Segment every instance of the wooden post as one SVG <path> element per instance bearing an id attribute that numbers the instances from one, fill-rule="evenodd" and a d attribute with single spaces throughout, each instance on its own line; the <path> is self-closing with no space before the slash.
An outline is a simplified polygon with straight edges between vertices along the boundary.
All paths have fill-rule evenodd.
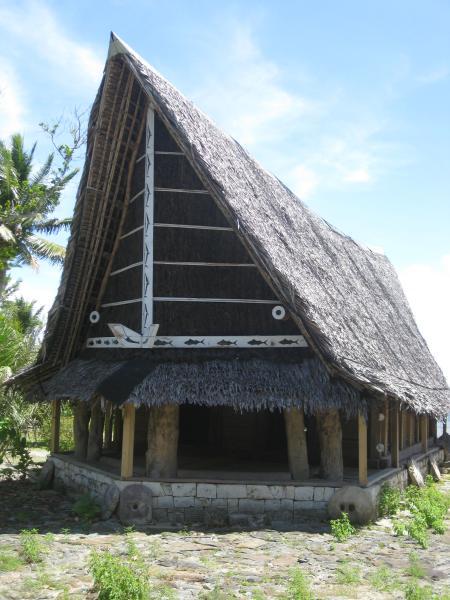
<path id="1" fill-rule="evenodd" d="M 389 401 L 386 397 L 384 404 L 384 437 L 383 441 L 384 447 L 384 455 L 388 455 L 389 441 Z"/>
<path id="2" fill-rule="evenodd" d="M 399 409 L 399 450 L 402 450 L 404 447 L 404 436 L 405 432 L 404 427 L 404 411 L 403 411 Z"/>
<path id="3" fill-rule="evenodd" d="M 51 431 L 50 450 L 51 454 L 59 452 L 60 426 L 61 400 L 53 400 L 51 403 Z"/>
<path id="4" fill-rule="evenodd" d="M 103 434 L 104 414 L 101 407 L 101 399 L 95 399 L 91 409 L 91 417 L 89 427 L 89 432 L 87 450 L 87 461 L 98 461 L 101 456 L 103 444 Z"/>
<path id="5" fill-rule="evenodd" d="M 104 434 L 104 448 L 109 451 L 112 447 L 113 422 L 113 415 L 112 404 L 109 400 L 106 403 L 105 415 Z"/>
<path id="6" fill-rule="evenodd" d="M 74 406 L 74 439 L 75 445 L 74 456 L 77 460 L 84 461 L 86 460 L 88 439 L 88 429 L 90 414 L 90 410 L 87 402 L 83 401 L 77 401 Z"/>
<path id="7" fill-rule="evenodd" d="M 391 404 L 390 418 L 391 426 L 391 463 L 393 468 L 397 468 L 400 466 L 399 447 L 399 412 L 398 405 L 394 400 Z"/>
<path id="8" fill-rule="evenodd" d="M 305 480 L 309 478 L 309 468 L 303 409 L 295 408 L 284 410 L 284 417 L 286 430 L 289 466 L 292 479 L 297 480 Z"/>
<path id="9" fill-rule="evenodd" d="M 433 444 L 436 440 L 437 436 L 437 420 L 433 417 L 429 417 L 429 438 L 433 438 Z"/>
<path id="10" fill-rule="evenodd" d="M 424 452 L 426 452 L 428 448 L 428 416 L 426 415 L 420 415 L 420 440 L 423 453 Z"/>
<path id="11" fill-rule="evenodd" d="M 322 476 L 328 480 L 339 481 L 343 480 L 343 465 L 342 442 L 342 428 L 338 409 L 332 409 L 318 413 L 316 419 L 319 437 L 321 460 L 321 468 Z"/>
<path id="12" fill-rule="evenodd" d="M 133 476 L 134 456 L 134 445 L 135 423 L 135 408 L 134 404 L 125 404 L 122 409 L 123 421 L 122 449 L 121 462 L 121 476 L 124 480 Z"/>
<path id="13" fill-rule="evenodd" d="M 409 446 L 413 446 L 415 443 L 415 415 L 413 411 L 412 410 L 409 414 L 409 433 L 408 437 L 409 441 Z"/>
<path id="14" fill-rule="evenodd" d="M 151 407 L 149 411 L 148 430 L 148 449 L 146 455 L 146 473 L 148 477 L 155 479 L 168 478 L 172 478 L 177 476 L 177 461 L 179 429 L 179 405 L 164 405 L 160 406 Z"/>
<path id="15" fill-rule="evenodd" d="M 123 418 L 121 409 L 115 409 L 114 413 L 113 432 L 113 444 L 114 448 L 119 449 L 121 448 L 123 431 Z"/>
<path id="16" fill-rule="evenodd" d="M 369 417 L 367 425 L 368 433 L 368 457 L 377 464 L 380 455 L 377 450 L 377 444 L 383 441 L 383 435 L 380 431 L 382 425 L 379 419 L 380 405 L 376 402 L 370 402 Z"/>
<path id="17" fill-rule="evenodd" d="M 358 418 L 358 442 L 359 450 L 358 454 L 359 476 L 359 484 L 366 486 L 368 483 L 367 447 L 368 446 L 367 439 L 367 425 L 366 420 L 363 414 L 359 413 Z"/>

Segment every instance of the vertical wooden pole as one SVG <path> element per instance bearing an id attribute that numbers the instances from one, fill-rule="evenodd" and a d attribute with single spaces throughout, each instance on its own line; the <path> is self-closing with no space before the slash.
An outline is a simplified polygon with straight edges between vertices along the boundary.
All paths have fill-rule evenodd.
<path id="1" fill-rule="evenodd" d="M 384 447 L 384 455 L 387 455 L 388 451 L 389 443 L 389 400 L 386 398 L 384 402 L 384 437 L 383 441 Z"/>
<path id="2" fill-rule="evenodd" d="M 342 428 L 338 409 L 329 409 L 329 410 L 318 413 L 316 419 L 320 445 L 321 465 L 321 472 L 324 479 L 336 481 L 343 481 L 343 464 L 342 441 Z"/>
<path id="3" fill-rule="evenodd" d="M 408 418 L 408 429 L 409 431 L 408 436 L 409 446 L 413 446 L 415 442 L 415 415 L 413 411 L 412 411 L 408 413 L 409 420 Z"/>
<path id="4" fill-rule="evenodd" d="M 121 460 L 121 477 L 124 479 L 131 478 L 133 474 L 134 445 L 135 423 L 135 406 L 132 404 L 125 404 L 122 411 L 123 417 L 122 453 Z"/>
<path id="5" fill-rule="evenodd" d="M 359 475 L 359 484 L 365 486 L 368 482 L 368 476 L 367 453 L 368 446 L 367 433 L 367 425 L 366 420 L 363 414 L 359 413 L 358 418 L 358 439 L 359 451 L 358 455 Z"/>
<path id="6" fill-rule="evenodd" d="M 106 450 L 110 450 L 112 446 L 113 421 L 112 403 L 108 400 L 106 403 L 105 417 L 104 432 L 104 447 Z"/>
<path id="7" fill-rule="evenodd" d="M 61 400 L 53 400 L 51 404 L 51 434 L 50 449 L 51 453 L 59 453 L 60 426 Z"/>
<path id="8" fill-rule="evenodd" d="M 437 420 L 433 417 L 429 417 L 429 438 L 432 438 L 434 443 L 437 437 Z"/>
<path id="9" fill-rule="evenodd" d="M 420 440 L 423 453 L 424 452 L 426 452 L 428 448 L 428 416 L 426 415 L 420 415 Z"/>
<path id="10" fill-rule="evenodd" d="M 90 421 L 89 426 L 89 430 L 87 450 L 87 461 L 98 461 L 101 457 L 103 445 L 103 436 L 104 414 L 101 405 L 101 399 L 97 398 L 92 404 Z"/>
<path id="11" fill-rule="evenodd" d="M 399 411 L 397 402 L 392 402 L 391 405 L 390 417 L 391 425 L 391 455 L 392 467 L 397 468 L 400 466 L 399 448 Z"/>
<path id="12" fill-rule="evenodd" d="M 295 480 L 305 480 L 309 478 L 309 468 L 303 409 L 295 408 L 284 410 L 284 417 L 286 430 L 288 453 L 289 466 L 292 478 Z"/>
<path id="13" fill-rule="evenodd" d="M 402 450 L 404 447 L 404 436 L 405 432 L 404 423 L 404 411 L 403 411 L 399 409 L 399 450 Z"/>
<path id="14" fill-rule="evenodd" d="M 179 416 L 179 405 L 152 406 L 149 411 L 148 430 L 147 434 L 148 446 L 146 457 L 146 476 L 154 479 L 169 478 L 177 477 L 178 461 Z"/>
<path id="15" fill-rule="evenodd" d="M 73 413 L 74 411 L 74 439 L 75 445 L 74 456 L 77 460 L 84 461 L 86 460 L 88 439 L 88 431 L 90 415 L 90 410 L 87 401 L 77 401 L 74 406 Z"/>

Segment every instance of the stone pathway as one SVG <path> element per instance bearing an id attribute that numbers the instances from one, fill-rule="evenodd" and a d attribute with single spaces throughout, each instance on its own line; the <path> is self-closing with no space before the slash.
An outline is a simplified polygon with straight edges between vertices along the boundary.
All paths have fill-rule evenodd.
<path id="1" fill-rule="evenodd" d="M 308 578 L 315 598 L 350 598 L 365 599 L 404 598 L 404 585 L 409 579 L 410 557 L 413 552 L 424 573 L 419 583 L 431 585 L 437 598 L 450 598 L 450 529 L 442 536 L 432 535 L 430 549 L 422 550 L 410 539 L 393 537 L 390 520 L 386 519 L 364 529 L 344 543 L 335 542 L 325 522 L 308 522 L 295 531 L 255 530 L 187 531 L 135 531 L 127 534 L 115 519 L 86 525 L 74 516 L 70 499 L 51 490 L 35 491 L 30 482 L 0 482 L 0 600 L 49 599 L 94 599 L 93 582 L 88 570 L 88 559 L 93 549 L 106 549 L 113 554 L 126 555 L 131 539 L 148 565 L 153 594 L 151 598 L 223 600 L 233 598 L 252 598 L 256 600 L 288 597 L 286 591 L 293 569 L 300 569 Z M 18 557 L 20 550 L 20 530 L 38 528 L 43 551 L 43 562 L 30 565 L 19 563 L 13 570 L 2 572 L 2 556 Z M 450 492 L 450 476 L 443 484 Z"/>

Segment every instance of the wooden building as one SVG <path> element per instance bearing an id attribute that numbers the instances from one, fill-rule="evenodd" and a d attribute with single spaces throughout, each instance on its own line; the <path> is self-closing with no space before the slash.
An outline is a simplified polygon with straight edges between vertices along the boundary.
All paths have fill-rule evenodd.
<path id="1" fill-rule="evenodd" d="M 71 235 L 59 291 L 49 315 L 43 346 L 36 364 L 13 380 L 34 399 L 54 402 L 54 453 L 58 451 L 58 411 L 62 399 L 74 403 L 75 459 L 120 470 L 121 477 L 156 480 L 217 479 L 342 482 L 356 473 L 361 485 L 367 485 L 370 470 L 398 467 L 405 456 L 426 450 L 435 435 L 436 420 L 450 410 L 449 388 L 417 327 L 393 267 L 386 257 L 362 246 L 321 219 L 275 177 L 263 169 L 247 152 L 116 36 L 112 35 L 104 76 L 91 113 L 85 166 L 78 193 Z"/>

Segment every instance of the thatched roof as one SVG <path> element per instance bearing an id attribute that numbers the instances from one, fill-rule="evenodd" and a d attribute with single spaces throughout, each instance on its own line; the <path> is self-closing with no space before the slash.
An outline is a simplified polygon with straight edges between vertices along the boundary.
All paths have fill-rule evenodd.
<path id="1" fill-rule="evenodd" d="M 88 260 L 90 272 L 85 263 L 89 249 L 86 240 L 99 227 L 95 221 L 95 207 L 109 200 L 86 189 L 87 174 L 100 159 L 101 129 L 106 118 L 113 112 L 114 82 L 119 64 L 129 67 L 144 94 L 188 157 L 200 178 L 222 210 L 279 298 L 289 309 L 292 317 L 312 348 L 331 374 L 347 381 L 357 388 L 399 399 L 417 411 L 442 415 L 450 410 L 450 393 L 443 375 L 418 329 L 394 268 L 386 257 L 363 247 L 316 215 L 278 179 L 263 169 L 236 141 L 221 130 L 154 69 L 112 34 L 109 56 L 102 85 L 93 110 L 85 171 L 80 187 L 75 213 L 75 219 L 60 290 L 50 315 L 44 344 L 47 351 L 38 358 L 43 369 L 55 371 L 77 355 L 84 332 L 80 317 L 74 318 L 75 310 L 85 317 L 95 278 L 102 267 L 101 241 L 94 246 L 98 262 Z M 19 379 L 26 384 L 27 374 Z M 86 281 L 91 282 L 90 293 Z"/>

